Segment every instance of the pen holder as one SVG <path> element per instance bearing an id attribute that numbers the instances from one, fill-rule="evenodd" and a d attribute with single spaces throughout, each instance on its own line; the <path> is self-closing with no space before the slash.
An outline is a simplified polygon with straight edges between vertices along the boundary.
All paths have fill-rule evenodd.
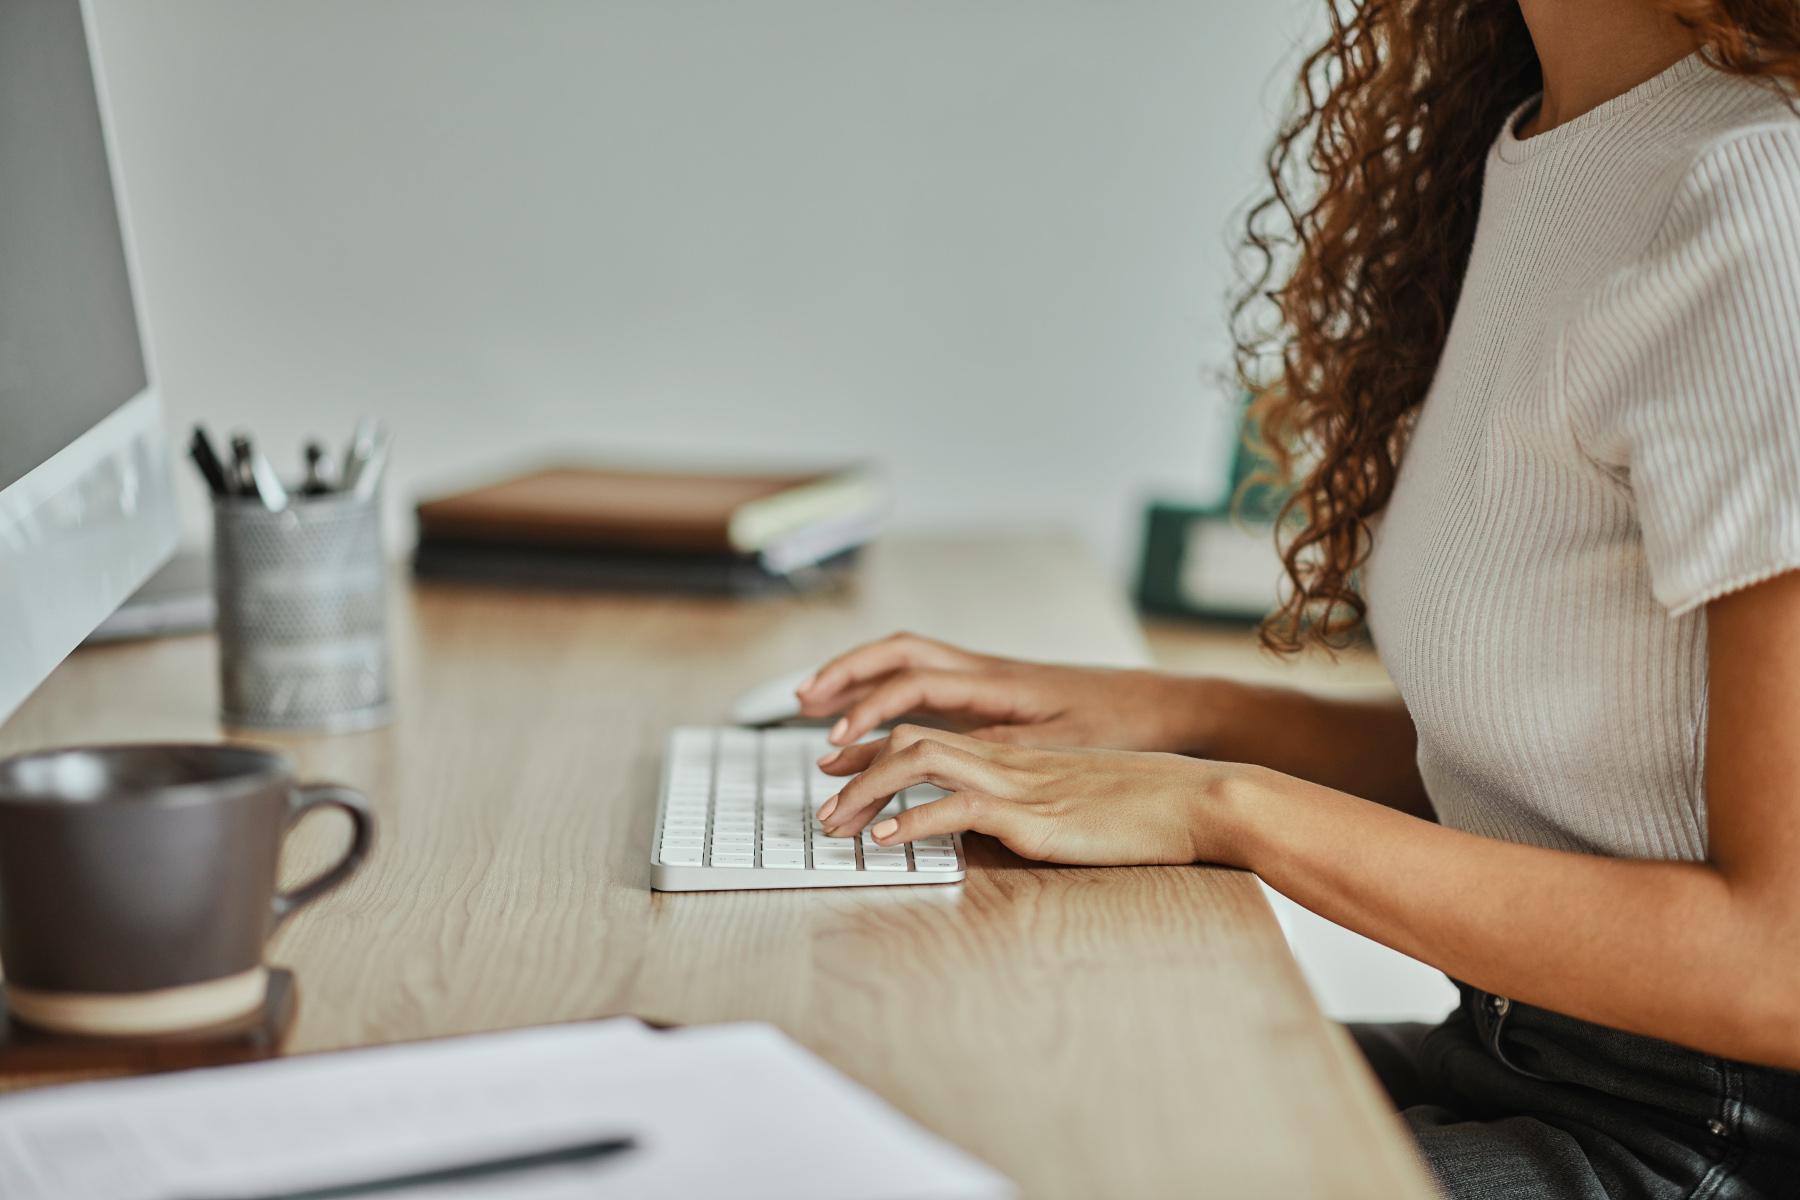
<path id="1" fill-rule="evenodd" d="M 286 509 L 271 511 L 255 498 L 223 497 L 214 501 L 214 586 L 217 608 L 222 722 L 228 726 L 304 732 L 343 732 L 383 725 L 391 718 L 386 611 L 386 563 L 382 552 L 379 497 L 337 492 L 315 497 L 296 496 Z"/>

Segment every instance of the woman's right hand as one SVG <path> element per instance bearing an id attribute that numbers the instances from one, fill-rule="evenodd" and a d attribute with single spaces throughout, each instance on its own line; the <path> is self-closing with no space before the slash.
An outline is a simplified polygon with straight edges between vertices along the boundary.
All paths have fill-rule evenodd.
<path id="1" fill-rule="evenodd" d="M 1205 691 L 1208 681 L 1149 672 L 1043 664 L 983 655 L 911 634 L 899 633 L 855 648 L 827 662 L 797 692 L 803 716 L 816 719 L 840 715 L 829 736 L 835 746 L 849 745 L 884 723 L 904 716 L 936 718 L 983 739 L 1025 745 L 1192 752 L 1204 749 L 1200 728 L 1210 706 Z"/>

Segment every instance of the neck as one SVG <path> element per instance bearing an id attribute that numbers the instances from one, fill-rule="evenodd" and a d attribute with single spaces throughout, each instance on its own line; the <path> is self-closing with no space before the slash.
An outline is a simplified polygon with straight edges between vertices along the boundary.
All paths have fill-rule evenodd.
<path id="1" fill-rule="evenodd" d="M 1678 62 L 1700 47 L 1697 36 L 1651 0 L 1518 0 L 1543 70 L 1544 92 L 1541 104 L 1520 132 L 1522 136 L 1535 136 L 1570 120 L 1627 91 Z"/>

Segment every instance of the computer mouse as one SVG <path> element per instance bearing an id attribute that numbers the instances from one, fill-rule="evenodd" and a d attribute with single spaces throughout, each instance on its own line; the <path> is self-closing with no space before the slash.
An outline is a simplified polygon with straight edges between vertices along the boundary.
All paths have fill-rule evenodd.
<path id="1" fill-rule="evenodd" d="M 749 689 L 738 698 L 731 708 L 731 719 L 735 724 L 747 726 L 767 726 L 794 719 L 799 716 L 801 710 L 795 690 L 812 675 L 811 671 L 802 670 L 785 674 Z"/>

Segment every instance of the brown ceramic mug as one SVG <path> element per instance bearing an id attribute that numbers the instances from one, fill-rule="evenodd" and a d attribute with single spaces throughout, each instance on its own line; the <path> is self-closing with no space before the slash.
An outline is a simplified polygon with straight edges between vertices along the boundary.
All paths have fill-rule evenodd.
<path id="1" fill-rule="evenodd" d="M 0 762 L 0 965 L 11 1015 L 32 1024 L 68 1033 L 122 1037 L 200 1028 L 241 1017 L 262 1005 L 267 987 L 264 946 L 279 921 L 344 881 L 368 853 L 374 824 L 362 795 L 333 784 L 296 784 L 291 764 L 278 753 L 222 744 L 75 747 L 31 753 Z M 285 835 L 303 815 L 324 805 L 339 808 L 352 819 L 353 835 L 348 849 L 335 865 L 292 892 L 277 891 L 278 864 Z"/>

